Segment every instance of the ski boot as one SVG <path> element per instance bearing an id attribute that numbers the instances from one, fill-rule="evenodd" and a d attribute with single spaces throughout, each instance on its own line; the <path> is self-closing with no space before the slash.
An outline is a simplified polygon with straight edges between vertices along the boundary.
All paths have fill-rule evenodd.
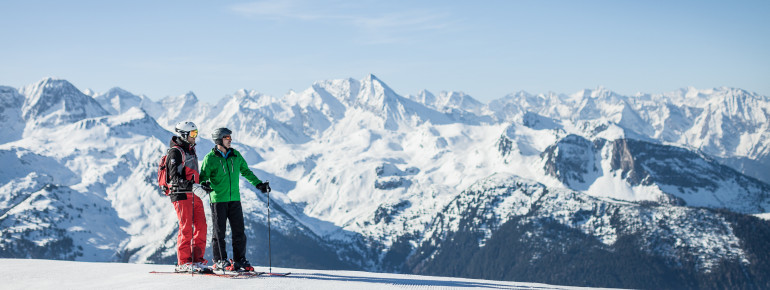
<path id="1" fill-rule="evenodd" d="M 233 262 L 233 267 L 235 271 L 243 271 L 252 272 L 255 270 L 254 269 L 249 262 L 249 261 L 244 258 L 240 259 L 240 260 Z"/>
<path id="2" fill-rule="evenodd" d="M 208 261 L 204 260 L 199 262 L 193 263 L 192 267 L 194 272 L 196 273 L 209 274 L 213 273 L 213 272 L 212 268 L 207 265 Z"/>
<path id="3" fill-rule="evenodd" d="M 180 273 L 192 273 L 194 268 L 193 263 L 186 263 L 179 265 L 180 264 L 175 265 L 175 272 Z"/>
<path id="4" fill-rule="evenodd" d="M 213 268 L 216 272 L 216 270 L 220 270 L 233 271 L 233 269 L 232 265 L 230 261 L 226 259 L 222 259 L 224 260 L 219 260 L 214 262 Z"/>

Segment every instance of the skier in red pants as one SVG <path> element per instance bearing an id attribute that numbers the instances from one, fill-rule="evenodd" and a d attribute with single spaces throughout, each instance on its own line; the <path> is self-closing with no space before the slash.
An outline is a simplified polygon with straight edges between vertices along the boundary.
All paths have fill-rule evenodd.
<path id="1" fill-rule="evenodd" d="M 207 186 L 199 185 L 198 159 L 195 149 L 195 140 L 198 134 L 197 126 L 191 122 L 180 122 L 175 126 L 176 136 L 172 137 L 166 160 L 167 176 L 172 189 L 169 195 L 174 206 L 179 222 L 179 231 L 177 239 L 177 256 L 178 260 L 176 272 L 208 272 L 212 270 L 207 266 L 208 262 L 203 258 L 205 253 L 207 228 L 203 203 L 199 197 L 192 191 L 201 192 L 207 192 L 212 190 Z"/>

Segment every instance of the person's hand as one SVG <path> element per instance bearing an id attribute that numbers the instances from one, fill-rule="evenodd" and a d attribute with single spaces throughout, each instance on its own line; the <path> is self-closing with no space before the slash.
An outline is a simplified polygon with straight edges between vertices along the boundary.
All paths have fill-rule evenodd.
<path id="1" fill-rule="evenodd" d="M 256 188 L 262 192 L 263 193 L 267 193 L 271 191 L 271 189 L 269 185 L 269 182 L 263 182 L 257 185 L 256 184 Z"/>
<path id="2" fill-rule="evenodd" d="M 211 182 L 209 181 L 203 181 L 205 182 L 201 183 L 201 188 L 208 193 L 212 192 L 214 190 L 211 187 Z"/>
<path id="3" fill-rule="evenodd" d="M 194 183 L 192 187 L 193 188 L 192 190 L 194 194 L 201 198 L 203 198 L 210 193 L 211 193 L 211 187 L 209 186 L 205 186 L 201 184 Z"/>

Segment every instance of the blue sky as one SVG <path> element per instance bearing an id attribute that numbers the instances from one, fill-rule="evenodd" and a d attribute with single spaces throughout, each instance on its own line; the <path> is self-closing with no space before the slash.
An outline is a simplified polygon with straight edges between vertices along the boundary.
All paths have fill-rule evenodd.
<path id="1" fill-rule="evenodd" d="M 347 1 L 73 1 L 0 0 L 0 84 L 19 88 L 49 76 L 67 79 L 80 88 L 103 92 L 115 86 L 156 99 L 193 91 L 200 99 L 211 103 L 242 88 L 280 97 L 290 90 L 301 91 L 311 86 L 314 81 L 344 78 L 360 79 L 372 72 L 402 95 L 415 94 L 424 89 L 434 92 L 460 90 L 484 102 L 523 90 L 532 93 L 573 93 L 586 88 L 604 87 L 622 94 L 669 92 L 683 87 L 710 88 L 728 85 L 770 96 L 770 1 L 371 1 L 367 0 Z"/>

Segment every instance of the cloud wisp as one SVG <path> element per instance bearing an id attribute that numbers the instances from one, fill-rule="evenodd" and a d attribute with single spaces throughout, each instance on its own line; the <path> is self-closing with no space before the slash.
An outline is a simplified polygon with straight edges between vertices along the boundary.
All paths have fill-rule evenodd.
<path id="1" fill-rule="evenodd" d="M 293 0 L 289 1 L 268 0 L 231 5 L 227 7 L 230 12 L 242 16 L 274 21 L 286 21 L 319 22 L 334 23 L 359 30 L 359 41 L 365 44 L 381 44 L 407 42 L 414 39 L 415 34 L 441 31 L 449 28 L 452 22 L 447 12 L 404 8 L 374 9 L 361 4 L 335 2 L 331 3 L 326 2 L 322 5 L 312 1 Z"/>

